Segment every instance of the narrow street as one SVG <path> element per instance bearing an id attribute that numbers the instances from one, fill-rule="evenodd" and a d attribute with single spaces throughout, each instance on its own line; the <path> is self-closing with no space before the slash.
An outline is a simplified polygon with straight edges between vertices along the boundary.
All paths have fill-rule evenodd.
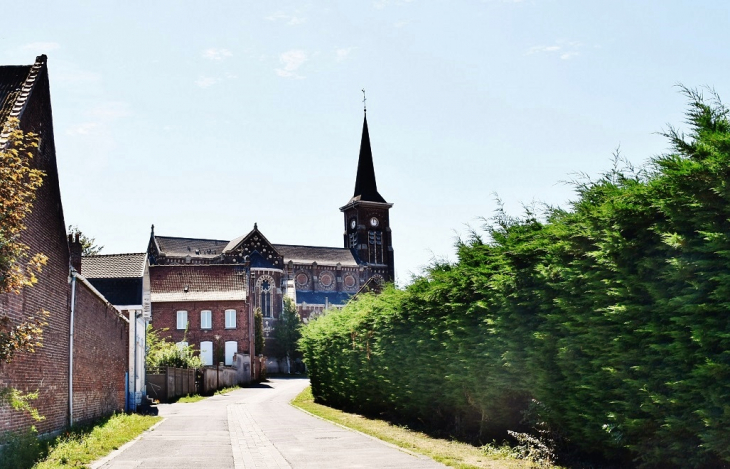
<path id="1" fill-rule="evenodd" d="M 274 379 L 257 387 L 241 389 L 224 396 L 215 396 L 196 403 L 159 405 L 160 413 L 166 420 L 130 446 L 93 466 L 103 468 L 355 468 L 432 468 L 445 467 L 428 458 L 411 455 L 383 442 L 337 426 L 305 413 L 290 405 L 290 401 L 309 384 L 308 379 Z"/>

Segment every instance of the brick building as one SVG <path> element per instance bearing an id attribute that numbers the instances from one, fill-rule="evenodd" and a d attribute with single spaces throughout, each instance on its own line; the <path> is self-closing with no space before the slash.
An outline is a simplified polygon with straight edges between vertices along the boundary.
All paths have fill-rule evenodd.
<path id="1" fill-rule="evenodd" d="M 211 348 L 224 351 L 227 364 L 234 353 L 253 353 L 253 312 L 257 307 L 263 312 L 267 357 L 273 353 L 271 335 L 282 309 L 285 295 L 293 299 L 304 321 L 330 307 L 341 307 L 368 282 L 392 281 L 394 277 L 393 253 L 389 211 L 392 206 L 378 193 L 367 122 L 364 118 L 354 195 L 340 210 L 343 214 L 344 247 L 325 247 L 279 244 L 271 243 L 255 223 L 251 231 L 233 240 L 199 239 L 156 235 L 153 226 L 147 250 L 150 266 L 152 317 L 154 327 L 169 327 L 174 341 L 184 341 L 200 349 L 205 362 L 212 363 Z M 274 370 L 277 364 L 270 360 L 268 366 Z"/>
<path id="2" fill-rule="evenodd" d="M 16 325 L 44 309 L 50 313 L 44 330 L 43 345 L 33 353 L 20 353 L 9 363 L 0 363 L 0 386 L 16 388 L 24 392 L 39 391 L 39 397 L 34 403 L 45 420 L 36 423 L 26 413 L 13 411 L 7 405 L 0 405 L 0 433 L 35 425 L 41 433 L 55 432 L 73 423 L 91 419 L 125 407 L 124 377 L 127 370 L 128 322 L 84 277 L 70 268 L 69 244 L 66 233 L 58 179 L 46 56 L 41 55 L 32 66 L 0 66 L 0 125 L 4 125 L 10 117 L 18 118 L 22 131 L 35 133 L 40 137 L 39 147 L 30 165 L 45 172 L 42 186 L 37 190 L 31 213 L 25 219 L 26 229 L 19 239 L 30 247 L 30 255 L 42 253 L 49 257 L 34 286 L 24 289 L 21 293 L 0 295 L 0 315 L 6 315 Z M 0 136 L 0 145 L 7 145 L 7 136 Z"/>

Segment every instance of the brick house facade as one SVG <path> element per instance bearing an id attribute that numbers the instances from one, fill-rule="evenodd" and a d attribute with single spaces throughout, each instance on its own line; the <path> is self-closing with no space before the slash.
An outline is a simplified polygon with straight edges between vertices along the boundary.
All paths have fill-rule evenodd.
<path id="1" fill-rule="evenodd" d="M 26 230 L 21 234 L 21 241 L 30 247 L 30 255 L 42 253 L 49 257 L 34 286 L 23 289 L 21 293 L 0 295 L 0 315 L 7 315 L 15 325 L 43 310 L 50 312 L 43 336 L 43 345 L 33 353 L 20 353 L 9 363 L 0 363 L 0 386 L 16 388 L 24 392 L 39 391 L 39 397 L 33 404 L 46 419 L 39 422 L 33 421 L 27 413 L 13 411 L 6 405 L 0 405 L 0 432 L 18 430 L 34 424 L 41 434 L 60 430 L 71 423 L 93 418 L 124 407 L 124 374 L 126 370 L 127 321 L 80 276 L 76 278 L 68 263 L 70 259 L 57 172 L 48 73 L 45 56 L 39 56 L 32 66 L 0 66 L 0 126 L 11 117 L 18 118 L 23 131 L 36 133 L 40 139 L 39 147 L 30 165 L 45 172 L 42 186 L 37 190 L 31 213 L 25 219 Z M 74 308 L 75 341 L 72 349 L 70 335 L 72 299 Z M 0 135 L 0 145 L 5 145 L 4 139 Z M 70 406 L 70 394 L 74 398 Z"/>

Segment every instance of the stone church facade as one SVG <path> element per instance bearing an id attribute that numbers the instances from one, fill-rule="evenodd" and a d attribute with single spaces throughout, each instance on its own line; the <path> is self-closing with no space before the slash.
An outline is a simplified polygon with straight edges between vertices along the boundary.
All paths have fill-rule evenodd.
<path id="1" fill-rule="evenodd" d="M 259 307 L 264 317 L 267 357 L 273 353 L 272 332 L 281 313 L 285 295 L 293 299 L 304 322 L 330 307 L 342 307 L 350 298 L 369 284 L 394 281 L 393 251 L 389 212 L 392 206 L 378 193 L 367 122 L 364 118 L 354 195 L 340 210 L 343 214 L 343 247 L 325 247 L 271 243 L 255 223 L 251 231 L 232 240 L 199 239 L 156 235 L 153 225 L 147 251 L 150 267 L 152 323 L 155 328 L 167 327 L 173 340 L 190 344 L 200 351 L 205 363 L 212 364 L 214 357 L 225 355 L 224 361 L 228 365 L 234 353 L 254 353 L 253 312 Z"/>

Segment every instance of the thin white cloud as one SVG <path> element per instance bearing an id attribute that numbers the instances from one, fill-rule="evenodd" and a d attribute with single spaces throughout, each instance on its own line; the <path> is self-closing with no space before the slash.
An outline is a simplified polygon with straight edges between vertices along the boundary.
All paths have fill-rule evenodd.
<path id="1" fill-rule="evenodd" d="M 350 48 L 340 48 L 336 50 L 336 59 L 339 63 L 347 59 L 352 51 L 353 51 L 353 47 L 348 47 Z"/>
<path id="2" fill-rule="evenodd" d="M 293 26 L 305 23 L 307 18 L 299 16 L 292 15 L 279 11 L 275 13 L 266 17 L 267 20 L 272 21 L 284 21 L 288 25 Z"/>
<path id="3" fill-rule="evenodd" d="M 373 7 L 377 9 L 383 9 L 387 6 L 393 4 L 397 5 L 401 5 L 413 2 L 414 0 L 377 0 L 373 2 Z"/>
<path id="4" fill-rule="evenodd" d="M 223 48 L 210 48 L 203 51 L 202 56 L 203 57 L 209 60 L 216 61 L 221 61 L 233 55 L 231 51 L 227 49 Z"/>
<path id="5" fill-rule="evenodd" d="M 297 71 L 301 65 L 305 63 L 308 59 L 307 53 L 304 50 L 294 49 L 281 53 L 279 59 L 281 64 L 283 64 L 283 68 L 275 69 L 278 76 L 290 78 L 304 78 L 304 76 L 299 75 Z"/>
<path id="6" fill-rule="evenodd" d="M 92 122 L 83 123 L 74 125 L 67 129 L 66 132 L 68 135 L 75 136 L 83 136 L 95 134 L 101 127 L 100 123 Z"/>
<path id="7" fill-rule="evenodd" d="M 392 25 L 397 28 L 401 28 L 411 23 L 411 21 L 409 20 L 403 20 L 396 22 Z"/>
<path id="8" fill-rule="evenodd" d="M 200 76 L 195 82 L 196 85 L 202 88 L 207 88 L 216 84 L 220 82 L 220 79 L 218 78 L 207 76 Z"/>
<path id="9" fill-rule="evenodd" d="M 21 49 L 25 51 L 33 51 L 39 53 L 44 53 L 60 49 L 62 47 L 56 42 L 33 42 L 21 46 Z"/>
<path id="10" fill-rule="evenodd" d="M 555 54 L 562 60 L 568 60 L 581 54 L 578 49 L 583 45 L 579 42 L 573 41 L 558 40 L 554 45 L 542 45 L 530 47 L 527 51 L 526 55 L 536 54 L 540 53 Z"/>
<path id="11" fill-rule="evenodd" d="M 128 103 L 119 101 L 112 101 L 108 102 L 102 103 L 86 112 L 95 118 L 104 119 L 113 119 L 130 116 L 132 114 L 129 107 Z"/>

